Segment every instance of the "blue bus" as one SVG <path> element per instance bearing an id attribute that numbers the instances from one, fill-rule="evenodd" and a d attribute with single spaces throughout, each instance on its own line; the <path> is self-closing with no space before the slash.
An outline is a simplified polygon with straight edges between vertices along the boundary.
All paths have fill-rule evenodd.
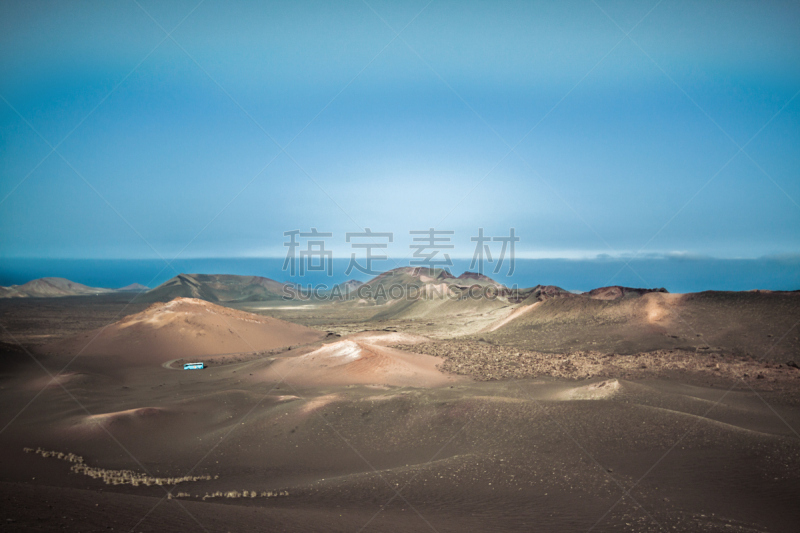
<path id="1" fill-rule="evenodd" d="M 195 362 L 197 363 L 186 363 L 182 366 L 184 370 L 203 369 L 204 367 L 204 363 L 200 362 Z"/>

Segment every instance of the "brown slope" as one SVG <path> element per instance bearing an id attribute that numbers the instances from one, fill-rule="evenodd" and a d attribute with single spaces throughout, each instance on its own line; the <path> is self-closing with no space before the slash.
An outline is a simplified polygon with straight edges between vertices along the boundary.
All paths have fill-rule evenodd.
<path id="1" fill-rule="evenodd" d="M 149 302 L 167 302 L 178 297 L 202 299 L 211 302 L 262 301 L 281 300 L 284 296 L 284 284 L 265 277 L 216 274 L 180 274 L 155 288 L 146 292 L 139 300 Z"/>
<path id="2" fill-rule="evenodd" d="M 782 363 L 797 359 L 800 352 L 800 338 L 795 328 L 800 320 L 800 293 L 724 292 L 709 291 L 704 293 L 678 294 L 650 292 L 637 297 L 625 297 L 614 299 L 598 299 L 585 295 L 548 299 L 487 334 L 486 338 L 501 344 L 547 352 L 563 352 L 590 350 L 627 354 L 665 349 L 678 349 L 730 353 L 768 359 Z"/>
<path id="3" fill-rule="evenodd" d="M 216 305 L 202 300 L 189 298 L 177 298 L 165 304 L 154 304 L 142 312 L 128 316 L 111 325 L 44 346 L 42 352 L 69 355 L 79 354 L 89 356 L 116 356 L 123 359 L 123 363 L 132 365 L 161 363 L 172 359 L 205 356 L 219 354 L 260 351 L 313 342 L 323 338 L 325 334 L 316 330 L 274 318 L 265 317 Z"/>
<path id="4" fill-rule="evenodd" d="M 484 284 L 501 287 L 504 286 L 490 277 L 476 272 L 465 271 L 455 279 L 470 282 L 481 282 L 479 283 Z"/>
<path id="5" fill-rule="evenodd" d="M 636 297 L 653 292 L 667 293 L 667 290 L 663 288 L 652 289 L 634 288 L 619 286 L 609 286 L 594 289 L 585 294 L 591 298 L 603 300 L 613 300 L 628 297 Z"/>
<path id="6" fill-rule="evenodd" d="M 148 291 L 149 287 L 146 286 L 138 283 L 134 283 L 118 289 L 116 290 L 121 291 L 136 291 L 141 292 Z"/>
<path id="7" fill-rule="evenodd" d="M 23 298 L 57 297 L 70 296 L 103 294 L 113 292 L 113 290 L 109 289 L 91 287 L 62 278 L 51 277 L 32 280 L 22 285 L 16 285 L 8 287 L 3 287 L 0 293 L 0 297 Z"/>
<path id="8" fill-rule="evenodd" d="M 438 367 L 444 359 L 427 355 L 412 353 L 363 341 L 371 339 L 353 338 L 327 344 L 307 354 L 298 357 L 281 359 L 258 374 L 257 379 L 269 380 L 285 378 L 287 382 L 302 386 L 318 386 L 368 384 L 399 386 L 428 387 L 441 386 L 459 381 L 457 377 L 443 373 Z"/>

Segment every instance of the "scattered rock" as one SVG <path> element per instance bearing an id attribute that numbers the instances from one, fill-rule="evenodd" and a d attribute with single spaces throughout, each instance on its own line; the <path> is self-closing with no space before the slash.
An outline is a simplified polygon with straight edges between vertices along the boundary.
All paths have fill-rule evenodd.
<path id="1" fill-rule="evenodd" d="M 591 351 L 580 351 L 568 353 L 546 353 L 519 349 L 515 347 L 468 340 L 443 340 L 409 345 L 394 345 L 393 348 L 440 357 L 445 360 L 440 366 L 442 371 L 469 376 L 480 381 L 516 379 L 544 376 L 579 380 L 597 377 L 620 378 L 640 378 L 669 375 L 675 372 L 709 375 L 736 380 L 744 378 L 770 381 L 795 381 L 800 379 L 800 373 L 781 370 L 777 366 L 743 357 L 727 357 L 723 354 L 684 350 L 660 350 L 629 355 Z M 800 369 L 799 365 L 791 364 L 792 368 Z"/>

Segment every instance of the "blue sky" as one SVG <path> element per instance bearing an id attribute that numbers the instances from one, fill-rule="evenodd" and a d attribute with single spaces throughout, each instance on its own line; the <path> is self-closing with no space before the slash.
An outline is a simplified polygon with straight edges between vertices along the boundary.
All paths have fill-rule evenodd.
<path id="1" fill-rule="evenodd" d="M 408 231 L 433 228 L 455 231 L 453 256 L 470 256 L 478 226 L 489 235 L 506 235 L 512 226 L 520 237 L 518 257 L 578 258 L 641 254 L 743 258 L 797 254 L 800 247 L 800 45 L 800 7 L 792 2 L 475 2 L 429 1 L 255 2 L 122 0 L 117 2 L 2 2 L 0 15 L 0 257 L 115 258 L 283 256 L 283 231 L 315 228 L 335 234 L 327 246 L 344 258 L 351 253 L 344 234 L 368 228 L 396 234 L 389 253 L 400 258 L 410 253 Z"/>

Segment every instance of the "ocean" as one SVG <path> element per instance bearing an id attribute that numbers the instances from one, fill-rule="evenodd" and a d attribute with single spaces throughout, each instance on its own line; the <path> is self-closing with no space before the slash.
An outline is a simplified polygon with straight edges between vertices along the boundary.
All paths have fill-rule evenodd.
<path id="1" fill-rule="evenodd" d="M 485 274 L 508 286 L 530 287 L 539 284 L 556 285 L 568 290 L 585 291 L 602 286 L 613 285 L 654 288 L 663 287 L 672 292 L 697 292 L 705 290 L 749 290 L 753 289 L 800 290 L 800 256 L 752 259 L 670 258 L 633 259 L 627 267 L 622 259 L 605 258 L 577 260 L 565 259 L 517 259 L 514 273 L 509 276 L 507 263 L 497 275 L 490 268 L 484 269 Z M 108 259 L 49 259 L 13 258 L 0 260 L 0 285 L 21 284 L 40 277 L 61 277 L 90 286 L 116 288 L 135 283 L 155 287 L 179 273 L 257 275 L 281 281 L 291 281 L 305 285 L 325 284 L 330 287 L 351 278 L 365 281 L 372 277 L 354 270 L 351 276 L 344 275 L 349 263 L 349 259 L 333 259 L 330 278 L 326 272 L 306 272 L 305 276 L 292 276 L 282 269 L 284 258 L 231 258 L 179 259 L 170 265 L 159 259 L 128 260 Z M 386 270 L 409 263 L 407 259 L 395 262 L 391 260 L 373 263 L 374 270 Z M 469 269 L 470 261 L 454 259 L 451 271 L 456 276 Z"/>

